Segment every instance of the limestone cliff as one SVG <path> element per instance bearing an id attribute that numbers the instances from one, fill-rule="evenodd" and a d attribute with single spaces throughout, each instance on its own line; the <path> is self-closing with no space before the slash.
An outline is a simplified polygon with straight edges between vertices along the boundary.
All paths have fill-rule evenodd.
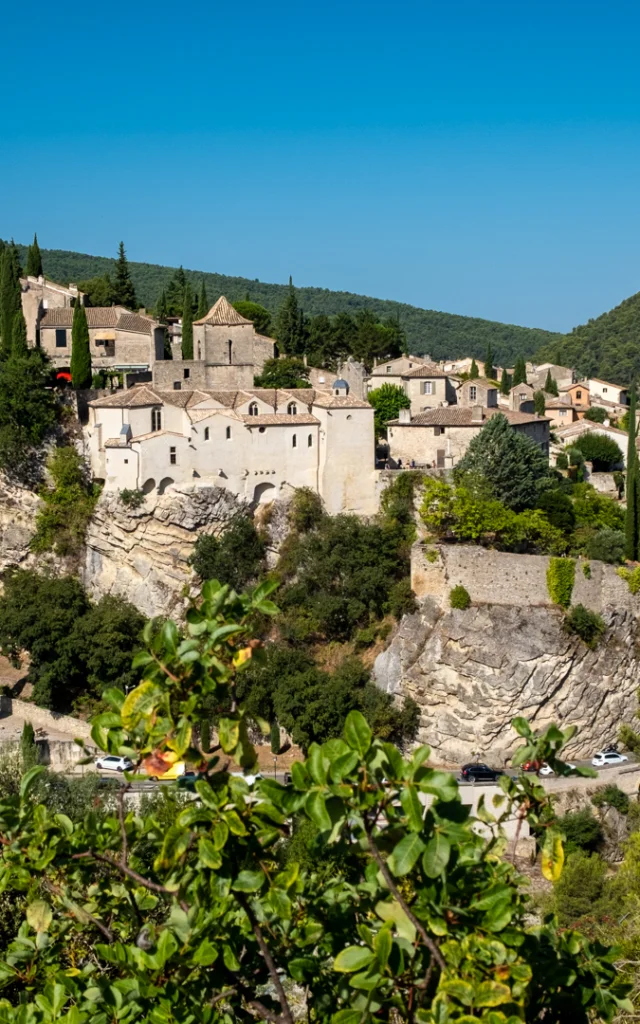
<path id="1" fill-rule="evenodd" d="M 29 555 L 29 543 L 35 531 L 35 518 L 39 500 L 33 492 L 10 484 L 0 474 L 0 573 L 10 566 L 25 562 Z"/>
<path id="2" fill-rule="evenodd" d="M 377 684 L 388 692 L 411 695 L 420 706 L 420 741 L 429 743 L 440 759 L 461 763 L 477 754 L 498 765 L 508 758 L 517 740 L 509 722 L 516 715 L 525 715 L 538 729 L 549 723 L 577 724 L 581 729 L 569 752 L 575 757 L 588 757 L 603 743 L 615 740 L 621 721 L 631 721 L 637 706 L 636 690 L 640 681 L 640 597 L 633 597 L 611 567 L 592 562 L 588 581 L 577 565 L 574 600 L 600 611 L 608 627 L 603 642 L 593 651 L 562 629 L 562 613 L 551 604 L 544 583 L 547 559 L 501 554 L 474 548 L 438 551 L 434 562 L 425 562 L 419 548 L 413 553 L 421 574 L 426 572 L 418 612 L 403 619 L 389 647 L 376 660 L 374 673 Z M 466 585 L 474 602 L 465 612 L 449 608 L 449 588 L 457 582 Z M 414 571 L 416 586 L 422 577 Z"/>
<path id="3" fill-rule="evenodd" d="M 218 534 L 228 522 L 243 506 L 235 496 L 223 488 L 185 486 L 173 488 L 161 495 L 149 495 L 139 508 L 127 508 L 116 494 L 105 492 L 98 503 L 86 536 L 86 559 L 83 574 L 84 584 L 95 599 L 109 593 L 123 596 L 147 616 L 174 613 L 180 608 L 183 587 L 193 576 L 187 562 L 198 536 L 204 533 Z"/>

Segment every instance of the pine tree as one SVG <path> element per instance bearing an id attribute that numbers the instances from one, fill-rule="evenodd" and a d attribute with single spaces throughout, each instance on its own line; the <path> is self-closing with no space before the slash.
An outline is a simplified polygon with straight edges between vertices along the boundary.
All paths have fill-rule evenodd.
<path id="1" fill-rule="evenodd" d="M 0 328 L 1 350 L 2 357 L 7 358 L 11 353 L 15 314 L 22 311 L 20 279 L 20 268 L 17 250 L 13 242 L 4 248 L 2 255 L 2 266 L 0 272 Z"/>
<path id="2" fill-rule="evenodd" d="M 43 268 L 41 252 L 38 244 L 37 235 L 35 233 L 33 242 L 28 248 L 26 268 L 26 276 L 38 277 L 43 274 Z"/>
<path id="3" fill-rule="evenodd" d="M 634 561 L 638 559 L 639 553 L 640 531 L 639 485 L 638 474 L 638 457 L 636 445 L 637 428 L 636 421 L 636 386 L 634 381 L 630 389 L 630 393 L 628 417 L 628 444 L 626 464 L 626 502 L 625 525 L 625 552 L 627 559 Z"/>
<path id="4" fill-rule="evenodd" d="M 473 358 L 469 373 L 469 379 L 479 379 L 479 370 L 475 358 Z"/>
<path id="5" fill-rule="evenodd" d="M 167 303 L 165 291 L 163 289 L 156 304 L 155 313 L 157 320 L 161 323 L 165 323 L 167 319 Z"/>
<path id="6" fill-rule="evenodd" d="M 500 391 L 502 395 L 508 396 L 510 392 L 511 386 L 511 379 L 506 368 L 504 368 L 502 372 L 501 380 L 500 385 Z"/>
<path id="7" fill-rule="evenodd" d="M 183 306 L 184 292 L 187 281 L 186 275 L 181 265 L 169 281 L 166 288 L 167 315 L 172 316 L 181 317 L 183 312 Z"/>
<path id="8" fill-rule="evenodd" d="M 119 253 L 116 265 L 115 276 L 113 288 L 114 304 L 118 305 L 122 305 L 132 310 L 138 309 L 138 304 L 134 286 L 130 276 L 129 266 L 122 240 L 119 245 Z"/>
<path id="9" fill-rule="evenodd" d="M 512 386 L 516 386 L 523 383 L 527 383 L 527 379 L 526 366 L 524 358 L 525 357 L 519 356 L 515 363 L 512 382 Z"/>
<path id="10" fill-rule="evenodd" d="M 484 373 L 485 378 L 492 380 L 495 380 L 495 373 L 494 358 L 491 343 L 489 343 L 486 351 Z"/>
<path id="11" fill-rule="evenodd" d="M 70 366 L 73 388 L 78 389 L 84 389 L 90 387 L 92 378 L 89 332 L 85 307 L 79 302 L 75 304 L 72 325 L 72 350 Z"/>
<path id="12" fill-rule="evenodd" d="M 191 286 L 187 280 L 184 291 L 183 300 L 182 331 L 182 354 L 183 360 L 193 360 L 193 298 Z"/>
<path id="13" fill-rule="evenodd" d="M 14 318 L 12 331 L 11 354 L 14 356 L 24 356 L 28 350 L 26 321 L 21 309 L 14 314 Z"/>
<path id="14" fill-rule="evenodd" d="M 304 353 L 306 346 L 306 330 L 304 314 L 298 303 L 291 276 L 289 282 L 289 291 L 285 300 L 278 310 L 276 318 L 275 332 L 276 338 L 284 352 L 288 355 L 300 355 Z"/>
<path id="15" fill-rule="evenodd" d="M 209 306 L 206 288 L 205 280 L 203 277 L 202 279 L 197 310 L 197 319 L 203 318 L 209 310 Z"/>
<path id="16" fill-rule="evenodd" d="M 551 370 L 549 368 L 547 375 L 544 387 L 544 391 L 556 397 L 558 397 L 559 394 L 557 382 L 551 374 Z"/>

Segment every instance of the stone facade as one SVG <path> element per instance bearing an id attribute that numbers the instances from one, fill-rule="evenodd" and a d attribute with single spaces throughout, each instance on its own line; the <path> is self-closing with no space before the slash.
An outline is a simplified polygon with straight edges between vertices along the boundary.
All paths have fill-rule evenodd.
<path id="1" fill-rule="evenodd" d="M 0 474 L 0 573 L 10 566 L 25 562 L 29 555 L 29 543 L 35 532 L 35 520 L 40 501 L 34 493 L 25 489 L 9 484 L 4 477 Z"/>
<path id="2" fill-rule="evenodd" d="M 56 284 L 47 280 L 43 276 L 37 277 L 27 276 L 20 279 L 22 308 L 26 323 L 27 331 L 27 342 L 32 347 L 38 344 L 40 324 L 42 319 L 50 309 L 61 309 L 68 308 L 82 295 L 75 284 L 67 286 Z"/>
<path id="3" fill-rule="evenodd" d="M 100 369 L 129 370 L 138 369 L 147 370 L 158 360 L 164 359 L 163 328 L 153 319 L 132 312 L 121 306 L 109 307 L 90 307 L 86 309 L 88 323 L 92 366 L 94 370 Z M 68 369 L 71 357 L 73 309 L 67 307 L 48 310 L 40 321 L 40 346 L 58 369 Z"/>

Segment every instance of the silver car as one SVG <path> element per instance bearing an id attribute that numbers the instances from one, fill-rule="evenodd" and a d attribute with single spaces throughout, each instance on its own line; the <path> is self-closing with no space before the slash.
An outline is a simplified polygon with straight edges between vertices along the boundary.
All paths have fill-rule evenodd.
<path id="1" fill-rule="evenodd" d="M 608 766 L 619 765 L 629 760 L 627 756 L 621 754 L 616 751 L 599 751 L 594 756 L 591 763 L 595 767 L 600 768 Z"/>
<path id="2" fill-rule="evenodd" d="M 95 764 L 96 768 L 100 770 L 112 770 L 120 772 L 128 771 L 134 768 L 133 762 L 129 758 L 112 755 L 104 755 L 96 759 Z"/>

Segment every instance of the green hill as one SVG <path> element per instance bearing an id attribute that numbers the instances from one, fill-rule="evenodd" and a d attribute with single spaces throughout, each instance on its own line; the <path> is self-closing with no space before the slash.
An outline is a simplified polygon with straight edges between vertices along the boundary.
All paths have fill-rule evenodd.
<path id="1" fill-rule="evenodd" d="M 577 327 L 558 344 L 544 347 L 542 355 L 558 360 L 563 365 L 573 366 L 582 376 L 595 376 L 621 384 L 629 384 L 634 377 L 640 378 L 640 292 L 625 300 L 613 309 Z"/>
<path id="2" fill-rule="evenodd" d="M 563 336 L 552 332 L 423 309 L 411 305 L 351 293 L 311 287 L 296 288 L 301 306 L 307 315 L 351 312 L 366 307 L 382 317 L 399 317 L 407 335 L 409 350 L 417 354 L 430 354 L 434 359 L 453 358 L 468 355 L 483 358 L 490 341 L 497 362 L 512 365 L 518 355 L 531 356 L 543 346 L 557 344 Z M 260 281 L 208 272 L 187 270 L 186 274 L 199 287 L 201 279 L 205 278 L 208 296 L 213 301 L 222 293 L 233 303 L 248 296 L 275 313 L 285 296 L 287 285 L 269 284 Z M 44 272 L 51 279 L 60 283 L 75 282 L 114 271 L 115 259 L 61 250 L 42 250 Z M 177 268 L 152 264 L 131 262 L 130 269 L 138 297 L 147 306 L 151 308 Z M 26 247 L 19 246 L 22 258 L 26 259 Z"/>

